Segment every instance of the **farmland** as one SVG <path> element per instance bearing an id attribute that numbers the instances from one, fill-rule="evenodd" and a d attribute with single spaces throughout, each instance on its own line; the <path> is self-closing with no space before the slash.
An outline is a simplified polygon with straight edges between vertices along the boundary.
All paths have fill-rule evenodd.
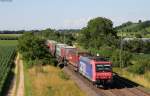
<path id="1" fill-rule="evenodd" d="M 0 43 L 0 95 L 1 93 L 3 88 L 5 83 L 6 83 L 7 80 L 5 79 L 7 79 L 11 69 L 13 62 L 13 60 L 15 56 L 15 52 L 17 41 L 12 41 L 8 40 L 10 41 L 1 40 Z"/>
<path id="2" fill-rule="evenodd" d="M 121 35 L 124 37 L 140 37 L 138 36 L 148 38 L 150 37 L 149 34 L 150 36 L 150 21 L 147 21 L 135 23 L 128 21 L 130 22 L 127 22 L 123 24 L 120 26 L 116 27 L 116 28 L 118 31 L 118 36 L 122 36 Z"/>
<path id="3" fill-rule="evenodd" d="M 0 46 L 16 46 L 18 44 L 17 40 L 0 40 Z"/>
<path id="4" fill-rule="evenodd" d="M 17 37 L 23 35 L 21 34 L 0 34 L 0 37 L 4 36 L 7 37 Z"/>
<path id="5" fill-rule="evenodd" d="M 15 40 L 19 38 L 19 36 L 23 35 L 21 34 L 0 34 L 0 40 Z"/>
<path id="6" fill-rule="evenodd" d="M 14 58 L 15 52 L 15 47 L 11 46 L 13 47 L 8 46 L 10 47 L 6 46 L 2 46 L 4 47 L 0 47 L 0 71 L 1 69 L 0 77 L 1 81 L 0 82 L 0 92 L 2 88 L 5 80 L 6 80 L 8 74 L 11 68 L 12 60 Z"/>

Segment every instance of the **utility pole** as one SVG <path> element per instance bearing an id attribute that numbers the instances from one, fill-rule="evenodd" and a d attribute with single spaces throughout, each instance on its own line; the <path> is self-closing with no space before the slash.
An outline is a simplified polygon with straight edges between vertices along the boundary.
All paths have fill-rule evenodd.
<path id="1" fill-rule="evenodd" d="M 63 33 L 63 42 L 65 45 L 65 33 Z"/>
<path id="2" fill-rule="evenodd" d="M 123 35 L 121 30 L 121 34 L 120 43 L 120 68 L 122 68 L 122 48 L 123 50 L 122 41 L 123 43 L 122 39 L 122 35 Z"/>

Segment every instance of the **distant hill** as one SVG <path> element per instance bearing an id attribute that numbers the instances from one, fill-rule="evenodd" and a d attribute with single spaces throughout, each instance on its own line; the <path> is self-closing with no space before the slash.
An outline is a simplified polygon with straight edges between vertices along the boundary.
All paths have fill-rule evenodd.
<path id="1" fill-rule="evenodd" d="M 81 30 L 79 29 L 61 29 L 56 31 L 61 32 L 70 32 L 68 33 L 75 32 L 79 32 Z"/>
<path id="2" fill-rule="evenodd" d="M 0 34 L 22 34 L 26 31 L 25 30 L 21 30 L 15 31 L 6 30 L 2 31 L 0 29 Z"/>
<path id="3" fill-rule="evenodd" d="M 141 37 L 139 36 L 144 37 L 150 37 L 150 21 L 147 21 L 135 23 L 128 21 L 130 22 L 123 23 L 122 25 L 118 26 L 115 28 L 118 32 L 119 37 L 121 34 L 122 31 L 122 35 L 126 37 Z"/>

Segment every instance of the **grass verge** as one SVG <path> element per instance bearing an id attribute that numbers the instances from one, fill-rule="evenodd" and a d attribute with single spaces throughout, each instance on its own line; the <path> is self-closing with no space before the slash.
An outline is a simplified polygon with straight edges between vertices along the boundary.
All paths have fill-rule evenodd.
<path id="1" fill-rule="evenodd" d="M 34 95 L 32 95 L 32 87 L 31 87 L 31 82 L 27 67 L 25 66 L 25 64 L 23 63 L 24 64 L 24 87 L 26 88 L 24 89 L 24 94 L 25 94 L 25 96 L 34 96 Z M 40 90 L 39 90 L 40 91 Z M 35 96 L 36 96 L 36 95 Z"/>
<path id="2" fill-rule="evenodd" d="M 67 75 L 61 70 L 55 67 L 51 66 L 44 66 L 40 68 L 34 67 L 30 69 L 25 69 L 25 96 L 85 96 L 85 93 L 80 90 L 73 80 L 70 79 L 68 75 Z"/>
<path id="3" fill-rule="evenodd" d="M 15 73 L 15 78 L 16 78 L 16 88 L 15 88 L 15 93 L 14 93 L 14 96 L 16 96 L 17 95 L 17 90 L 19 85 L 19 81 L 21 80 L 19 79 L 20 78 L 20 68 L 19 68 L 18 61 L 16 61 L 17 64 L 15 66 L 16 66 L 16 68 L 14 73 Z M 16 60 L 19 58 L 17 57 Z M 17 55 L 18 56 L 18 55 Z"/>
<path id="4" fill-rule="evenodd" d="M 144 75 L 140 75 L 129 72 L 126 70 L 125 70 L 118 68 L 114 68 L 113 71 L 119 74 L 119 75 L 124 77 L 130 80 L 143 86 L 146 88 L 150 89 L 150 72 L 146 72 Z"/>

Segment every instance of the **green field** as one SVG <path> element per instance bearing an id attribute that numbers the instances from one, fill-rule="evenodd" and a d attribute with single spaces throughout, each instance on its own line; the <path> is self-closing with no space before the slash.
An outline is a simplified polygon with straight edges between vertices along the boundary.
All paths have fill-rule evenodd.
<path id="1" fill-rule="evenodd" d="M 18 42 L 17 40 L 0 40 L 0 46 L 13 46 L 11 45 L 15 46 L 19 43 Z"/>
<path id="2" fill-rule="evenodd" d="M 7 77 L 11 69 L 12 61 L 14 59 L 15 53 L 15 47 L 13 46 L 0 46 L 0 71 L 1 69 L 0 74 L 0 95 L 1 93 L 1 92 Z"/>
<path id="3" fill-rule="evenodd" d="M 7 80 L 6 78 L 7 78 L 11 70 L 11 66 L 12 66 L 15 55 L 16 50 L 17 40 L 0 40 L 0 94 L 3 94 L 1 92 L 3 91 L 3 87 L 4 87 Z"/>
<path id="4" fill-rule="evenodd" d="M 145 21 L 141 23 L 133 23 L 133 22 L 129 24 L 127 23 L 125 23 L 118 27 L 117 31 L 119 32 L 117 33 L 119 37 L 120 36 L 122 35 L 124 37 L 136 37 L 140 35 L 143 37 L 148 38 L 150 37 L 150 21 Z"/>
<path id="5" fill-rule="evenodd" d="M 0 37 L 3 37 L 1 36 L 6 37 L 17 37 L 23 35 L 21 34 L 0 34 Z"/>
<path id="6" fill-rule="evenodd" d="M 18 38 L 23 34 L 0 34 L 0 40 L 18 40 Z"/>

